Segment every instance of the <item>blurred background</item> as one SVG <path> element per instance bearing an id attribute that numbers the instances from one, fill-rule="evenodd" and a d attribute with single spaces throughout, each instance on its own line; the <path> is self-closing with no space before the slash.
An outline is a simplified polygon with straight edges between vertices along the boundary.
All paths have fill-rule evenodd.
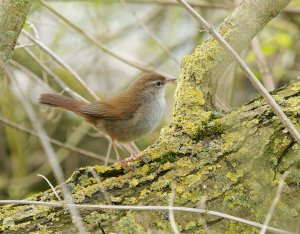
<path id="1" fill-rule="evenodd" d="M 8 66 L 6 79 L 0 81 L 0 199 L 27 197 L 34 193 L 48 189 L 47 183 L 36 174 L 44 174 L 55 186 L 56 183 L 42 146 L 35 134 L 24 102 L 30 105 L 42 123 L 49 137 L 57 141 L 52 144 L 67 179 L 77 168 L 88 165 L 102 164 L 114 162 L 116 158 L 112 149 L 110 153 L 109 140 L 92 128 L 80 118 L 71 113 L 57 109 L 52 109 L 38 104 L 38 99 L 41 93 L 56 92 L 92 101 L 96 94 L 100 98 L 106 98 L 114 95 L 125 88 L 145 71 L 151 70 L 161 72 L 171 77 L 178 77 L 180 70 L 180 62 L 183 56 L 192 53 L 195 47 L 205 41 L 209 36 L 190 15 L 173 0 L 117 0 L 71 1 L 36 1 L 32 8 L 11 60 Z M 291 4 L 262 30 L 247 49 L 242 52 L 243 58 L 268 90 L 272 90 L 299 78 L 300 74 L 300 0 L 293 0 Z M 233 108 L 241 105 L 259 96 L 241 70 L 233 63 L 219 80 L 218 98 L 224 105 Z M 189 1 L 210 23 L 217 27 L 234 9 L 238 3 L 230 0 Z M 152 133 L 136 141 L 138 148 L 144 149 L 156 140 L 162 126 L 169 124 L 171 120 L 175 86 L 170 86 L 167 90 L 167 111 L 159 127 Z M 129 156 L 125 149 L 119 153 L 124 157 Z M 77 147 L 70 150 L 70 146 Z M 77 80 L 82 78 L 83 82 Z"/>

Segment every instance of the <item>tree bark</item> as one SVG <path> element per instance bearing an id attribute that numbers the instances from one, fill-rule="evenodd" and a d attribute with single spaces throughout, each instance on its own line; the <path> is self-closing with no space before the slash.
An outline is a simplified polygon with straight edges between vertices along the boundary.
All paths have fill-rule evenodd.
<path id="1" fill-rule="evenodd" d="M 217 71 L 224 71 L 224 67 L 231 61 L 230 57 L 214 39 L 209 39 L 183 60 L 176 96 L 173 121 L 171 125 L 162 129 L 160 137 L 156 143 L 141 153 L 141 160 L 131 163 L 129 169 L 124 169 L 119 165 L 109 167 L 97 166 L 79 169 L 65 182 L 76 203 L 131 205 L 168 205 L 171 192 L 175 190 L 174 206 L 197 207 L 205 197 L 205 208 L 225 213 L 262 223 L 274 198 L 279 179 L 286 170 L 290 171 L 279 201 L 269 225 L 294 232 L 300 219 L 300 189 L 298 185 L 300 181 L 300 169 L 293 165 L 300 160 L 299 146 L 294 141 L 263 99 L 257 99 L 227 114 L 222 114 L 215 111 L 211 102 L 215 87 Z M 67 209 L 27 205 L 10 205 L 0 208 L 0 228 L 4 233 L 51 232 L 71 233 L 76 231 Z M 145 233 L 151 229 L 153 233 L 162 232 L 172 232 L 168 212 L 156 211 L 127 211 L 81 210 L 81 214 L 87 228 L 94 233 L 112 232 L 123 233 Z M 270 20 L 277 15 L 289 1 L 285 0 L 269 0 L 263 1 L 245 0 L 219 28 L 223 35 L 238 52 L 245 47 L 256 33 Z M 208 229 L 214 233 L 256 233 L 257 228 L 244 224 L 212 216 L 183 212 L 175 212 L 175 220 L 180 232 L 201 233 Z M 300 109 L 300 82 L 297 82 L 273 93 L 273 96 L 296 125 L 300 127 L 299 115 Z M 30 200 L 45 201 L 56 201 L 53 191 L 46 191 L 30 198 Z M 90 171 L 95 170 L 101 181 L 101 187 Z M 61 194 L 59 186 L 55 189 Z"/>
<path id="2" fill-rule="evenodd" d="M 6 61 L 10 58 L 13 50 L 22 28 L 25 21 L 33 0 L 1 0 L 0 3 L 0 75 L 2 74 L 5 66 Z"/>

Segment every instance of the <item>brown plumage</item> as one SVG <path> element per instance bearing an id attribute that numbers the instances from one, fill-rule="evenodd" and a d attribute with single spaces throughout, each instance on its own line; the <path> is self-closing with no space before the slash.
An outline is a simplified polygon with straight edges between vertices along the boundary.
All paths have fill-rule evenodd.
<path id="1" fill-rule="evenodd" d="M 39 100 L 40 103 L 55 107 L 59 107 L 73 112 L 85 118 L 88 122 L 92 124 L 98 129 L 111 137 L 113 141 L 128 142 L 138 138 L 144 135 L 150 131 L 156 126 L 163 115 L 165 107 L 165 101 L 164 97 L 165 89 L 165 84 L 169 81 L 173 81 L 176 79 L 167 79 L 163 76 L 155 73 L 149 73 L 144 75 L 139 79 L 132 83 L 128 88 L 112 98 L 105 100 L 99 100 L 89 103 L 82 102 L 69 97 L 56 94 L 42 94 Z M 119 159 L 118 153 L 116 152 L 118 159 Z"/>

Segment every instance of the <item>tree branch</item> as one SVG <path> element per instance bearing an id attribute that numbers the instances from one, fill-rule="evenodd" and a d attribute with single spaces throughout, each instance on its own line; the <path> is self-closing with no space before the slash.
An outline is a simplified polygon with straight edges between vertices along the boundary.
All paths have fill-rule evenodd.
<path id="1" fill-rule="evenodd" d="M 22 28 L 33 1 L 34 0 L 17 0 L 13 1 L 9 0 L 2 0 L 0 3 L 0 61 L 0 76 L 4 75 L 3 74 L 3 70 L 8 59 L 10 59 L 13 50 Z"/>

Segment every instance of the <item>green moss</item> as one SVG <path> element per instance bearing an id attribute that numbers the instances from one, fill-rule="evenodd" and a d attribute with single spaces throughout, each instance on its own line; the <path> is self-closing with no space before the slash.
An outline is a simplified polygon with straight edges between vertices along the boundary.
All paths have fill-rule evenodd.
<path id="1" fill-rule="evenodd" d="M 215 137 L 222 134 L 225 131 L 226 127 L 225 125 L 219 122 L 215 121 L 210 121 L 212 122 L 208 122 L 202 125 L 201 128 L 199 128 L 195 138 L 198 141 L 203 139 L 207 137 Z"/>
<path id="2" fill-rule="evenodd" d="M 175 161 L 177 156 L 178 156 L 178 154 L 173 152 L 168 152 L 170 153 L 167 153 L 163 155 L 159 158 L 158 162 L 161 164 L 169 162 L 173 162 Z"/>

